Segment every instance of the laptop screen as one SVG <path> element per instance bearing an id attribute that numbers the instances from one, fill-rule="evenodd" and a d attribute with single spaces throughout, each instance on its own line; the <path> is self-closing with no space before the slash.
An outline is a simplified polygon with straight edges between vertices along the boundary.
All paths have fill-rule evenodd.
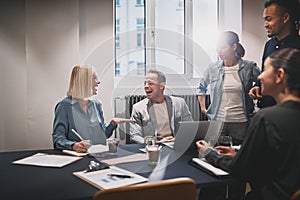
<path id="1" fill-rule="evenodd" d="M 177 132 L 175 136 L 174 147 L 172 148 L 176 151 L 184 153 L 189 153 L 194 155 L 198 154 L 196 145 L 196 141 L 203 139 L 207 140 L 208 142 L 208 138 L 218 138 L 221 132 L 222 126 L 223 126 L 223 122 L 219 121 L 182 121 L 184 122 L 179 122 L 179 127 Z"/>

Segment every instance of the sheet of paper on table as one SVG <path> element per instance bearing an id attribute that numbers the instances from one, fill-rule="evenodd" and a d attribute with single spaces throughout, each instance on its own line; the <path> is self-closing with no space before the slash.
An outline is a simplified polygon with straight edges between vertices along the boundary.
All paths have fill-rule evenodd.
<path id="1" fill-rule="evenodd" d="M 89 154 L 94 154 L 98 153 L 107 152 L 108 150 L 108 146 L 100 144 L 96 145 L 92 145 L 88 150 L 87 153 L 81 153 L 71 150 L 63 150 L 64 153 L 75 156 L 85 156 Z"/>
<path id="2" fill-rule="evenodd" d="M 194 158 L 191 160 L 200 166 L 213 173 L 214 175 L 219 176 L 224 176 L 229 175 L 229 173 L 219 168 L 213 166 L 203 159 L 198 158 Z"/>
<path id="3" fill-rule="evenodd" d="M 36 154 L 13 162 L 13 164 L 33 165 L 35 166 L 54 167 L 62 167 L 78 160 L 82 158 L 82 157 L 69 156 L 63 155 L 50 154 L 40 153 L 36 153 Z"/>
<path id="4" fill-rule="evenodd" d="M 114 165 L 123 163 L 134 162 L 139 161 L 148 160 L 148 155 L 144 153 L 137 153 L 132 155 L 121 157 L 109 159 L 101 160 L 101 162 L 104 162 L 110 165 Z"/>
<path id="5" fill-rule="evenodd" d="M 77 156 L 81 157 L 86 155 L 89 153 L 81 153 L 71 150 L 62 150 L 62 152 L 63 152 L 70 155 Z"/>
<path id="6" fill-rule="evenodd" d="M 107 152 L 109 150 L 108 146 L 100 144 L 96 144 L 98 145 L 93 145 L 88 149 L 88 153 L 90 154 L 97 153 Z"/>
<path id="7" fill-rule="evenodd" d="M 115 166 L 111 166 L 109 169 L 105 169 L 96 171 L 88 172 L 83 171 L 77 172 L 72 173 L 79 178 L 87 182 L 100 189 L 106 189 L 115 188 L 128 185 L 139 183 L 146 182 L 148 179 L 132 172 L 119 168 Z M 109 174 L 125 175 L 129 177 L 130 178 L 126 178 L 114 176 L 110 176 Z"/>

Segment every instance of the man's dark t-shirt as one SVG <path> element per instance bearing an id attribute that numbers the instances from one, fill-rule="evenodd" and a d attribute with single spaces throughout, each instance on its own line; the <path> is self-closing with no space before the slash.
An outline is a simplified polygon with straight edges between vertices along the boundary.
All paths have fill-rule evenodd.
<path id="1" fill-rule="evenodd" d="M 300 36 L 296 34 L 292 34 L 288 36 L 279 41 L 274 37 L 267 41 L 265 45 L 262 60 L 262 70 L 263 72 L 264 68 L 263 64 L 265 60 L 269 55 L 275 51 L 285 48 L 295 48 L 300 50 Z M 258 107 L 261 108 L 262 108 L 275 105 L 276 103 L 275 99 L 273 97 L 266 95 L 261 98 L 263 99 L 258 100 Z M 260 87 L 260 82 L 257 82 L 255 85 Z"/>

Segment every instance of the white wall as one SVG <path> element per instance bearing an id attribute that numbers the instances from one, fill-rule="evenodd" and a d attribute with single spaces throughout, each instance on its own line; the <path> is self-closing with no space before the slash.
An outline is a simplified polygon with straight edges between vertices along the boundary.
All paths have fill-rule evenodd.
<path id="1" fill-rule="evenodd" d="M 113 59 L 114 55 L 113 28 L 113 0 L 62 0 L 58 1 L 44 0 L 0 0 L 0 95 L 0 151 L 52 148 L 52 142 L 51 135 L 55 104 L 65 96 L 72 67 L 78 63 L 85 63 L 94 64 L 102 82 L 99 88 L 98 98 L 103 101 L 105 116 L 107 122 L 113 115 L 113 85 L 114 72 Z M 263 4 L 262 0 L 243 0 L 243 44 L 246 49 L 246 58 L 260 62 L 263 45 L 266 39 L 261 17 Z"/>
<path id="2" fill-rule="evenodd" d="M 76 63 L 88 63 L 94 65 L 103 82 L 100 86 L 99 97 L 105 106 L 106 120 L 112 117 L 112 112 L 110 95 L 100 95 L 110 93 L 114 87 L 109 80 L 113 80 L 114 72 L 112 63 L 113 59 L 113 0 L 62 0 L 58 1 L 42 0 L 1 0 L 0 5 L 0 64 L 1 68 L 0 133 L 0 151 L 6 151 L 24 149 L 39 149 L 52 147 L 52 140 L 51 136 L 54 108 L 55 104 L 60 100 L 65 97 L 71 70 Z"/>
<path id="3" fill-rule="evenodd" d="M 242 27 L 243 31 L 242 35 L 243 41 L 242 43 L 246 50 L 245 59 L 256 61 L 257 65 L 261 68 L 261 63 L 264 45 L 268 38 L 264 27 L 264 23 L 262 15 L 263 15 L 264 4 L 265 0 L 243 0 L 242 7 L 242 11 L 243 15 L 242 20 Z"/>

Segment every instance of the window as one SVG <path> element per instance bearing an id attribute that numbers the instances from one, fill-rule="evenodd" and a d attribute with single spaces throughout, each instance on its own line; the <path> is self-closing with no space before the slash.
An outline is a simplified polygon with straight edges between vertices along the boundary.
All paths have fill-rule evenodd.
<path id="1" fill-rule="evenodd" d="M 115 27 L 116 33 L 119 33 L 120 31 L 120 19 L 116 19 L 115 23 Z"/>
<path id="2" fill-rule="evenodd" d="M 119 63 L 119 72 L 115 75 L 122 77 L 126 75 L 139 76 L 144 75 L 147 68 L 155 68 L 162 71 L 167 75 L 174 75 L 185 76 L 187 80 L 198 78 L 209 63 L 218 59 L 216 52 L 216 38 L 219 30 L 232 30 L 238 33 L 241 39 L 241 0 L 164 0 L 122 0 L 121 3 L 116 1 L 116 12 L 115 21 L 116 31 L 116 63 Z"/>
<path id="3" fill-rule="evenodd" d="M 115 72 L 116 77 L 117 76 L 120 75 L 120 63 L 116 63 Z"/>
<path id="4" fill-rule="evenodd" d="M 137 47 L 143 47 L 144 46 L 143 37 L 143 33 L 137 33 Z"/>
<path id="5" fill-rule="evenodd" d="M 145 42 L 144 38 L 145 28 L 145 12 L 144 1 L 130 0 L 122 0 L 122 6 L 118 7 L 116 5 L 115 20 L 116 31 L 115 44 L 116 48 L 115 51 L 116 63 L 119 63 L 119 71 L 115 75 L 121 77 L 130 74 L 138 76 L 140 75 L 137 68 L 137 63 L 145 63 Z M 135 6 L 139 4 L 141 6 Z"/>
<path id="6" fill-rule="evenodd" d="M 178 3 L 182 1 L 178 0 L 167 0 L 169 1 L 161 0 L 155 0 L 155 61 L 157 69 L 163 71 L 167 74 L 184 74 L 184 12 L 183 8 L 178 10 Z"/>
<path id="7" fill-rule="evenodd" d="M 216 47 L 216 41 L 212 38 L 217 38 L 218 30 L 218 1 L 206 0 L 199 1 L 193 1 L 193 17 L 192 15 L 193 23 L 193 31 L 192 33 L 193 37 L 192 50 L 193 48 L 192 64 L 193 64 L 192 68 L 194 77 L 199 77 L 203 71 L 208 65 L 211 62 L 217 60 Z M 197 12 L 200 10 L 201 8 L 201 12 Z"/>
<path id="8" fill-rule="evenodd" d="M 144 6 L 144 0 L 136 0 L 136 6 Z"/>
<path id="9" fill-rule="evenodd" d="M 144 31 L 145 26 L 144 22 L 144 18 L 138 18 L 136 21 L 137 26 L 137 30 L 140 31 Z"/>
<path id="10" fill-rule="evenodd" d="M 120 0 L 115 0 L 115 3 L 116 7 L 120 6 Z"/>
<path id="11" fill-rule="evenodd" d="M 115 42 L 115 46 L 116 48 L 120 48 L 120 35 L 118 34 L 116 34 Z"/>
<path id="12" fill-rule="evenodd" d="M 115 46 L 116 48 L 120 48 L 120 33 L 119 35 L 120 31 L 120 19 L 116 19 L 115 26 L 115 33 L 116 31 L 115 38 Z"/>
<path id="13" fill-rule="evenodd" d="M 177 9 L 179 10 L 183 10 L 184 8 L 184 0 L 179 0 L 178 3 L 178 8 Z"/>
<path id="14" fill-rule="evenodd" d="M 138 62 L 137 65 L 137 74 L 140 75 L 145 75 L 145 63 Z"/>

